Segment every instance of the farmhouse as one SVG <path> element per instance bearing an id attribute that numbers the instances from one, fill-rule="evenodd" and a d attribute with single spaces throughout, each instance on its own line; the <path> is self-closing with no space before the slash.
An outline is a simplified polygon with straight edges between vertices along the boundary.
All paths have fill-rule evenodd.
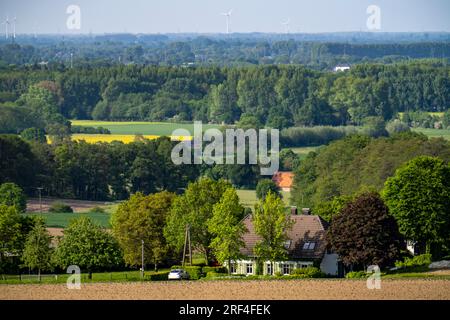
<path id="1" fill-rule="evenodd" d="M 306 214 L 297 214 L 296 208 L 290 217 L 294 222 L 292 228 L 287 232 L 288 238 L 285 244 L 285 248 L 287 249 L 288 257 L 287 261 L 276 261 L 273 265 L 273 270 L 270 262 L 266 261 L 262 263 L 262 268 L 261 273 L 265 275 L 272 275 L 276 273 L 280 273 L 284 275 L 290 274 L 293 269 L 314 266 L 320 267 L 321 271 L 329 275 L 338 275 L 338 258 L 337 254 L 327 251 L 325 235 L 328 223 L 316 215 L 310 215 L 308 210 L 303 210 Z M 248 231 L 242 236 L 246 247 L 241 248 L 241 253 L 246 257 L 242 260 L 234 261 L 231 266 L 231 273 L 252 275 L 256 274 L 257 265 L 253 250 L 260 237 L 255 234 L 250 215 L 243 220 Z"/>
<path id="2" fill-rule="evenodd" d="M 294 173 L 292 172 L 284 172 L 278 171 L 273 175 L 272 180 L 277 186 L 280 189 L 284 191 L 290 192 L 293 184 Z"/>

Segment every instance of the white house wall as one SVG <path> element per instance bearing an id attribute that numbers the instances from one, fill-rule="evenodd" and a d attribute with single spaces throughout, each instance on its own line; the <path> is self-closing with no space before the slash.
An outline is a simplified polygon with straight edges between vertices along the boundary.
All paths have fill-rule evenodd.
<path id="1" fill-rule="evenodd" d="M 338 273 L 338 255 L 334 253 L 330 254 L 325 254 L 321 262 L 320 267 L 321 271 L 326 274 L 329 275 L 337 275 Z"/>

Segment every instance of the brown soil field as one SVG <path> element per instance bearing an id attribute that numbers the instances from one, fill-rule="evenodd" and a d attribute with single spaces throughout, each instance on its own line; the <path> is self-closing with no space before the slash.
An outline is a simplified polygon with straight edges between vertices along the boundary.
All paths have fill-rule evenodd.
<path id="1" fill-rule="evenodd" d="M 86 211 L 92 208 L 97 206 L 101 207 L 104 206 L 113 204 L 108 202 L 92 201 L 76 200 L 71 199 L 49 198 L 42 198 L 42 211 L 47 213 L 49 208 L 53 202 L 62 202 L 72 207 L 75 212 L 81 212 Z M 31 198 L 27 200 L 27 212 L 40 212 L 40 203 L 38 198 Z"/>
<path id="2" fill-rule="evenodd" d="M 106 283 L 82 284 L 80 290 L 69 290 L 64 284 L 52 285 L 0 285 L 0 299 L 66 299 L 85 300 L 90 299 L 171 300 L 183 299 L 196 300 L 222 299 L 233 300 L 273 300 L 284 299 L 295 300 L 316 299 L 351 300 L 380 299 L 394 300 L 398 299 L 417 300 L 437 299 L 442 300 L 450 300 L 450 281 L 446 280 L 382 280 L 381 289 L 368 290 L 366 286 L 366 281 L 356 280 L 301 280 L 279 281 L 188 281 L 184 282 Z"/>

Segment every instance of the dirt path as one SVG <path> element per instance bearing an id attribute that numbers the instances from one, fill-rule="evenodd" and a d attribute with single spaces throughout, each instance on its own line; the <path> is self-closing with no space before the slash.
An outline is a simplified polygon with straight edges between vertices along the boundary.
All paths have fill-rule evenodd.
<path id="1" fill-rule="evenodd" d="M 42 211 L 46 213 L 53 202 L 61 202 L 71 206 L 74 212 L 83 212 L 97 206 L 101 207 L 113 204 L 111 202 L 89 201 L 69 199 L 49 198 L 42 198 Z M 38 198 L 31 198 L 27 200 L 27 212 L 40 212 L 40 203 Z"/>
<path id="2" fill-rule="evenodd" d="M 450 300 L 450 280 L 419 280 L 383 280 L 381 290 L 368 290 L 365 281 L 353 280 L 303 280 L 281 281 L 207 281 L 185 282 L 156 282 L 134 283 L 99 283 L 82 285 L 81 290 L 70 290 L 63 285 L 0 285 L 0 299 L 117 299 L 129 299 L 133 300 L 150 299 L 170 300 L 183 299 L 201 300 L 214 299 L 246 300 L 253 299 L 269 300 L 274 299 L 354 299 L 358 300 L 371 299 L 431 299 Z"/>

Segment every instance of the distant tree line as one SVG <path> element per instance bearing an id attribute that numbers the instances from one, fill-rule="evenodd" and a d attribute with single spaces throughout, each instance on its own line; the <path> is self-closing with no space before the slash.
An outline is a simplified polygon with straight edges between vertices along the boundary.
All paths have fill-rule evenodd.
<path id="1" fill-rule="evenodd" d="M 171 158 L 171 152 L 176 142 L 172 142 L 168 137 L 162 137 L 155 140 L 138 139 L 134 142 L 127 144 L 117 141 L 110 143 L 97 143 L 93 144 L 82 141 L 77 142 L 68 140 L 48 144 L 44 141 L 25 140 L 15 135 L 0 135 L 0 183 L 13 182 L 23 188 L 28 195 L 37 196 L 37 187 L 43 187 L 42 195 L 90 200 L 116 200 L 127 199 L 131 193 L 140 192 L 148 194 L 164 190 L 177 193 L 181 192 L 189 182 L 202 175 L 215 179 L 226 179 L 236 187 L 241 188 L 254 188 L 260 178 L 260 165 L 238 164 L 228 165 L 224 164 L 208 165 L 175 165 Z"/>
<path id="2" fill-rule="evenodd" d="M 367 38 L 360 43 L 359 35 L 345 35 L 345 39 L 310 41 L 312 40 L 294 39 L 296 35 L 283 35 L 277 39 L 251 38 L 250 36 L 238 38 L 217 39 L 205 37 L 192 37 L 181 39 L 169 39 L 165 35 L 151 37 L 128 35 L 119 35 L 97 36 L 91 39 L 73 39 L 48 38 L 43 42 L 18 40 L 18 43 L 0 45 L 0 68 L 10 65 L 33 65 L 37 68 L 48 67 L 56 69 L 70 67 L 70 53 L 74 54 L 73 59 L 76 66 L 127 64 L 146 64 L 172 66 L 207 65 L 230 66 L 239 66 L 277 64 L 302 64 L 318 69 L 330 69 L 339 63 L 357 63 L 370 61 L 381 62 L 391 62 L 421 58 L 449 59 L 450 55 L 450 45 L 445 34 L 439 40 L 437 35 L 435 40 L 412 36 L 406 39 L 385 41 Z"/>
<path id="3" fill-rule="evenodd" d="M 385 121 L 395 118 L 398 112 L 443 112 L 447 110 L 450 97 L 449 66 L 437 61 L 413 61 L 391 65 L 373 64 L 354 65 L 350 71 L 334 73 L 316 71 L 300 66 L 260 66 L 237 68 L 199 67 L 190 68 L 154 66 L 121 66 L 68 69 L 50 71 L 46 69 L 7 69 L 0 71 L 0 129 L 2 133 L 19 133 L 24 129 L 32 127 L 43 128 L 49 134 L 60 136 L 71 132 L 66 119 L 177 121 L 200 121 L 232 124 L 238 122 L 249 123 L 257 127 L 269 127 L 281 129 L 294 126 L 341 125 L 364 125 L 368 118 L 375 117 Z"/>

